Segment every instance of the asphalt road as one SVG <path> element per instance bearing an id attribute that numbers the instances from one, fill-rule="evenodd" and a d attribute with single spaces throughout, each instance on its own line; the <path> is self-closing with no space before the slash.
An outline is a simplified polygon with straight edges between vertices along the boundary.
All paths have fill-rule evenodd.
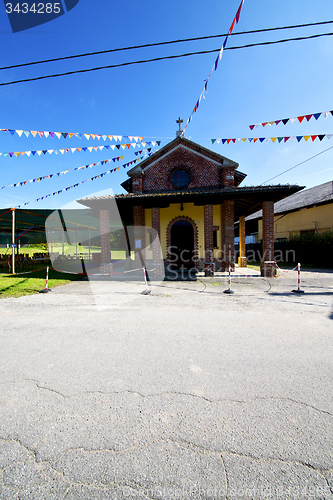
<path id="1" fill-rule="evenodd" d="M 48 293 L 0 301 L 1 388 L 0 397 L 0 499 L 43 500 L 198 499 L 333 499 L 333 273 L 306 272 L 302 274 L 303 296 L 292 293 L 297 284 L 296 273 L 284 273 L 281 278 L 233 277 L 233 296 L 222 293 L 227 288 L 226 277 L 202 278 L 195 282 L 165 283 L 151 287 L 151 295 L 142 295 L 143 283 L 76 282 Z"/>

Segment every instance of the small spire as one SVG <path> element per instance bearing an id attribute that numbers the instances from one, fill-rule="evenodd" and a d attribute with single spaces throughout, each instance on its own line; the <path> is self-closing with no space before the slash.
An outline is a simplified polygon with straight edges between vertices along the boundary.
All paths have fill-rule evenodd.
<path id="1" fill-rule="evenodd" d="M 176 120 L 176 122 L 179 126 L 179 130 L 176 133 L 176 137 L 180 137 L 182 134 L 181 123 L 182 125 L 183 121 L 180 116 L 178 120 Z"/>

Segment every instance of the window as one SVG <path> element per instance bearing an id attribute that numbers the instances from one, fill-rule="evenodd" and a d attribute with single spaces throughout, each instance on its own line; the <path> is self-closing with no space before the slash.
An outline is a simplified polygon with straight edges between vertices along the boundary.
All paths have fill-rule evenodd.
<path id="1" fill-rule="evenodd" d="M 184 168 L 176 168 L 178 169 L 174 170 L 171 176 L 171 181 L 175 188 L 184 188 L 188 186 L 191 180 L 191 176 L 189 171 Z"/>

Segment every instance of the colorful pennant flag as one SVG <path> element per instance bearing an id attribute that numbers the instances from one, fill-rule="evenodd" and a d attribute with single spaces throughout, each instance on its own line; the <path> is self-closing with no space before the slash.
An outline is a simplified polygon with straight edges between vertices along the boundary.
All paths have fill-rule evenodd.
<path id="1" fill-rule="evenodd" d="M 136 147 L 155 146 L 157 144 L 159 147 L 162 141 L 148 141 L 146 142 L 108 145 L 88 147 L 72 148 L 57 149 L 39 150 L 30 151 L 12 152 L 0 152 L 0 156 L 6 157 L 9 156 L 10 158 L 17 157 L 17 158 L 26 154 L 28 157 L 38 155 L 38 156 L 55 153 L 56 154 L 60 153 L 62 154 L 80 152 L 95 152 L 110 149 L 115 150 L 115 148 L 125 150 L 125 148 L 130 149 L 130 147 L 136 148 Z"/>
<path id="2" fill-rule="evenodd" d="M 234 28 L 235 24 L 238 24 L 240 17 L 241 11 L 244 1 L 242 0 L 240 4 L 236 14 L 230 27 L 228 33 L 225 38 L 223 44 L 215 61 L 213 67 L 205 81 L 205 85 L 193 110 L 192 113 L 188 119 L 182 132 L 182 136 L 183 136 L 188 125 L 197 111 L 203 96 L 205 99 L 205 93 L 207 90 L 208 82 L 213 72 L 217 70 L 219 62 L 222 58 L 224 48 L 225 49 L 229 36 L 231 35 Z"/>
<path id="3" fill-rule="evenodd" d="M 300 142 L 303 138 L 307 142 L 311 137 L 312 143 L 318 138 L 321 142 L 325 137 L 330 140 L 333 136 L 333 134 L 319 134 L 317 135 L 300 136 L 274 137 L 248 138 L 244 138 L 222 139 L 223 138 L 215 139 L 211 139 L 212 144 L 216 143 L 214 142 L 225 144 L 225 143 L 230 144 L 230 142 L 234 143 L 239 142 L 246 143 L 244 142 L 254 143 L 258 141 L 261 143 L 264 142 L 268 142 L 272 141 L 274 144 L 277 140 L 278 143 L 282 142 L 287 142 L 288 140 Z"/>
<path id="4" fill-rule="evenodd" d="M 120 170 L 120 166 L 115 168 L 107 171 L 97 175 L 91 178 L 87 179 L 75 184 L 62 189 L 41 197 L 34 200 L 32 200 L 21 205 L 16 206 L 17 209 L 30 204 L 31 203 L 38 202 L 43 200 L 51 196 L 59 195 L 60 194 L 69 190 L 77 187 L 82 184 L 86 183 L 86 182 L 95 180 L 101 178 L 106 175 L 114 172 Z M 152 152 L 139 158 L 137 158 L 125 164 L 123 164 L 124 169 L 125 168 L 134 164 L 138 162 L 148 156 L 150 156 L 155 152 Z"/>
<path id="5" fill-rule="evenodd" d="M 16 133 L 21 138 L 23 134 L 27 137 L 31 135 L 34 137 L 50 137 L 52 138 L 57 137 L 58 139 L 65 138 L 63 139 L 75 137 L 90 139 L 103 139 L 104 141 L 108 138 L 109 140 L 122 141 L 122 139 L 131 141 L 139 142 L 143 142 L 143 136 L 129 136 L 102 134 L 73 133 L 65 132 L 60 132 L 38 131 L 28 130 L 6 129 L 0 128 L 1 132 L 8 133 L 13 136 Z"/>
<path id="6" fill-rule="evenodd" d="M 268 122 L 264 122 L 253 125 L 248 126 L 252 130 L 261 126 L 265 127 L 267 125 L 277 125 L 282 122 L 285 126 L 289 121 L 292 125 L 296 120 L 300 123 L 305 119 L 308 123 L 311 118 L 315 118 L 316 121 L 321 116 L 322 116 L 326 118 L 331 115 L 333 116 L 333 110 L 330 111 L 327 111 L 305 115 L 295 117 L 291 118 L 282 119 Z"/>

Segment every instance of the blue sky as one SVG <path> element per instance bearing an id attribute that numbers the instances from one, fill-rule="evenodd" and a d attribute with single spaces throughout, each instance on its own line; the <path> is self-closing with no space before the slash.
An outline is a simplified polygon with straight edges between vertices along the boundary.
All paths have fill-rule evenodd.
<path id="1" fill-rule="evenodd" d="M 239 163 L 239 169 L 248 175 L 243 185 L 257 185 L 332 146 L 333 140 L 250 144 L 211 144 L 211 138 L 290 136 L 333 133 L 333 116 L 307 122 L 260 128 L 250 131 L 249 125 L 257 123 L 325 111 L 333 109 L 332 89 L 333 71 L 333 36 L 269 46 L 225 51 L 217 71 L 210 78 L 207 94 L 186 131 L 185 136 Z M 162 140 L 162 146 L 174 138 L 177 127 L 175 120 L 180 116 L 186 121 L 190 115 L 216 58 L 215 53 L 131 66 L 0 87 L 1 116 L 0 128 L 119 135 L 142 136 L 147 140 Z M 65 15 L 39 27 L 12 34 L 4 6 L 0 4 L 0 34 L 2 49 L 1 67 L 33 61 L 81 53 L 182 38 L 212 35 L 227 32 L 239 5 L 239 0 L 213 0 L 207 4 L 194 0 L 161 2 L 149 1 L 124 3 L 107 0 L 80 0 L 77 6 Z M 331 20 L 333 7 L 331 0 L 306 1 L 302 0 L 245 0 L 240 21 L 233 32 Z M 220 48 L 223 38 L 161 47 L 155 47 L 0 71 L 0 83 L 43 75 L 186 52 Z M 1 186 L 19 182 L 119 156 L 119 151 L 98 152 L 13 158 L 0 156 Z M 78 171 L 22 187 L 7 188 L 0 191 L 2 207 L 16 206 L 54 192 L 108 170 L 111 165 Z M 271 183 L 294 183 L 310 187 L 333 179 L 333 149 L 275 179 Z M 124 192 L 119 184 L 127 178 L 126 169 L 122 168 L 117 172 L 41 202 L 28 204 L 28 208 L 58 208 L 75 199 L 87 196 L 98 191 L 112 189 L 114 193 Z M 88 141 L 74 137 L 66 140 L 11 136 L 0 131 L 0 152 L 9 152 L 113 144 L 108 141 Z M 228 47 L 257 42 L 329 32 L 333 32 L 333 25 L 229 37 Z M 132 149 L 124 153 L 123 164 L 136 158 Z"/>

